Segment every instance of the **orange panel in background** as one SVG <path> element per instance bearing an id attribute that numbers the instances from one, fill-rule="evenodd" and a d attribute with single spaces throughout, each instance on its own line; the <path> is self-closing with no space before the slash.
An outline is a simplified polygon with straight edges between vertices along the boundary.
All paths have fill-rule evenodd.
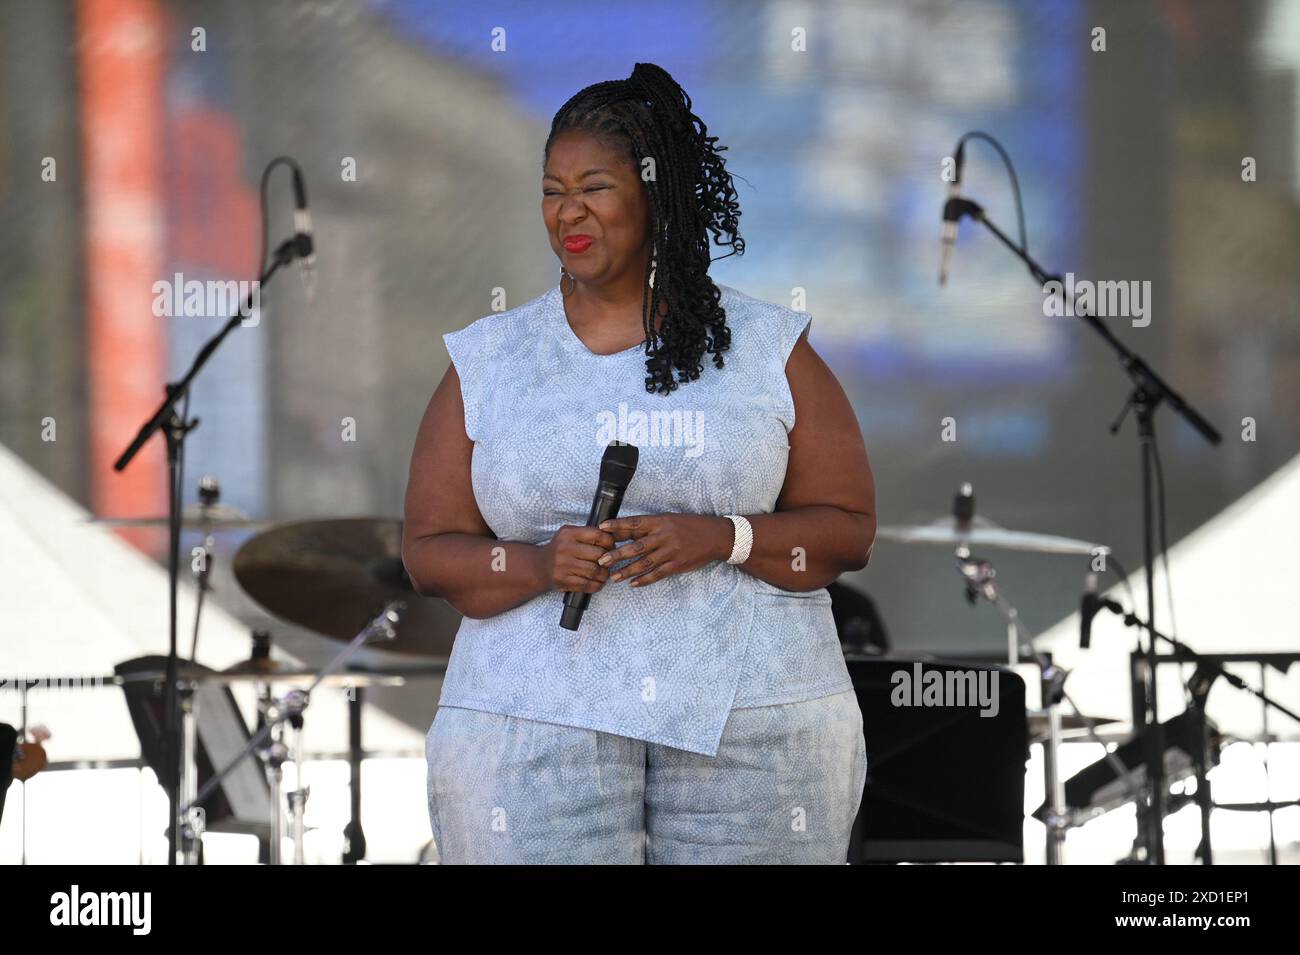
<path id="1" fill-rule="evenodd" d="M 166 319 L 152 315 L 152 284 L 163 277 L 165 231 L 162 168 L 166 16 L 157 0 L 77 0 L 77 48 L 83 156 L 89 394 L 91 499 L 95 513 L 122 516 L 166 513 L 165 443 L 156 434 L 124 472 L 115 472 L 111 466 L 162 397 L 165 379 Z M 157 545 L 162 535 L 152 532 L 130 536 L 137 545 Z"/>

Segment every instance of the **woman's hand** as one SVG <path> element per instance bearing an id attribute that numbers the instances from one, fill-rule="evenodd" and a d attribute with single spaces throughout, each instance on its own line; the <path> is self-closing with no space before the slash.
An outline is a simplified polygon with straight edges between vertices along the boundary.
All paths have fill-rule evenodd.
<path id="1" fill-rule="evenodd" d="M 724 560 L 730 556 L 734 532 L 732 522 L 725 517 L 687 514 L 636 515 L 602 522 L 600 528 L 612 534 L 616 541 L 629 541 L 600 558 L 596 562 L 603 567 L 612 567 L 621 560 L 636 558 L 633 562 L 612 574 L 611 580 L 627 580 L 632 587 L 646 585 L 672 575 L 688 572 L 716 560 Z"/>
<path id="2" fill-rule="evenodd" d="M 551 589 L 592 594 L 602 589 L 609 576 L 609 571 L 597 561 L 615 546 L 615 538 L 605 531 L 586 526 L 562 525 L 550 541 L 542 546 L 543 576 Z"/>

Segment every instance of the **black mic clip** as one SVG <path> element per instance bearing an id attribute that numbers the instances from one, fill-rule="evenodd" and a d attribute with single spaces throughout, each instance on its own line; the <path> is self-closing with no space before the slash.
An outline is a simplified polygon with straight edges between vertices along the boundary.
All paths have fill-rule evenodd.
<path id="1" fill-rule="evenodd" d="M 982 218 L 984 211 L 981 205 L 969 199 L 959 196 L 950 196 L 945 203 L 943 213 L 943 222 L 948 223 L 956 223 L 966 216 L 977 220 Z"/>

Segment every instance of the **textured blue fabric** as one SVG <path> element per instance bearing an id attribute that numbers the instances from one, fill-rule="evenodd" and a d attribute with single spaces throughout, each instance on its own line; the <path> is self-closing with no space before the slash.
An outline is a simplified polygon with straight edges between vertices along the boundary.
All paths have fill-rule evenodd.
<path id="1" fill-rule="evenodd" d="M 860 806 L 868 767 L 861 711 L 852 691 L 804 702 L 734 710 L 728 718 L 717 754 L 711 757 L 602 732 L 453 707 L 439 707 L 426 739 L 430 823 L 441 864 L 844 864 L 854 820 Z"/>
<path id="2" fill-rule="evenodd" d="M 810 316 L 720 286 L 733 342 L 721 370 L 706 355 L 701 377 L 666 396 L 646 393 L 644 346 L 597 356 L 572 332 L 558 287 L 515 309 L 487 316 L 444 338 L 461 380 L 466 432 L 473 441 L 472 483 L 479 510 L 498 539 L 538 544 L 549 541 L 560 526 L 585 524 L 605 447 L 614 438 L 639 447 L 639 467 L 624 497 L 621 516 L 675 512 L 714 515 L 771 513 L 784 482 L 795 409 L 784 370 L 787 358 Z M 487 619 L 464 619 L 456 638 L 439 704 L 594 729 L 713 756 L 731 709 L 815 699 L 851 688 L 825 589 L 794 593 L 760 581 L 722 560 L 639 588 L 612 581 L 594 595 L 577 632 L 559 627 L 563 595 L 553 591 Z"/>

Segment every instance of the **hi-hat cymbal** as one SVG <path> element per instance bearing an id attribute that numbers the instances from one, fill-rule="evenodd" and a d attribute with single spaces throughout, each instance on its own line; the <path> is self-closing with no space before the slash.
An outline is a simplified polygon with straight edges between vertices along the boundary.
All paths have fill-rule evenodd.
<path id="1" fill-rule="evenodd" d="M 1028 552 L 1088 555 L 1098 551 L 1108 553 L 1109 547 L 1080 540 L 1032 532 L 1010 530 L 978 516 L 963 525 L 955 517 L 945 516 L 925 525 L 901 525 L 880 527 L 877 531 L 877 539 L 906 543 L 937 544 L 951 546 L 961 545 L 998 548 Z"/>
<path id="2" fill-rule="evenodd" d="M 183 529 L 190 530 L 253 529 L 268 526 L 268 521 L 251 518 L 236 508 L 223 504 L 204 505 L 196 502 L 185 506 L 182 510 L 181 522 Z M 90 519 L 87 523 L 116 527 L 168 527 L 169 519 L 166 515 L 142 517 L 98 517 Z"/>
<path id="3" fill-rule="evenodd" d="M 195 667 L 188 663 L 177 670 L 178 681 L 227 686 L 260 683 L 282 686 L 308 687 L 317 680 L 318 671 L 302 667 L 288 668 L 279 667 L 262 672 L 247 670 L 211 670 L 205 667 Z M 403 686 L 411 679 L 426 679 L 445 672 L 445 663 L 439 662 L 431 664 L 407 665 L 363 670 L 344 669 L 333 673 L 323 679 L 321 685 L 327 687 L 378 687 Z M 145 670 L 94 678 L 105 684 L 128 685 L 143 683 L 165 683 L 166 669 L 155 670 Z"/>
<path id="4" fill-rule="evenodd" d="M 273 615 L 331 638 L 350 642 L 389 601 L 402 600 L 406 605 L 395 639 L 374 645 L 383 649 L 441 659 L 448 658 L 462 617 L 443 600 L 419 596 L 412 587 L 401 559 L 402 521 L 394 519 L 354 518 L 290 523 L 272 528 L 247 541 L 236 554 L 232 565 L 236 579 L 247 594 Z"/>

